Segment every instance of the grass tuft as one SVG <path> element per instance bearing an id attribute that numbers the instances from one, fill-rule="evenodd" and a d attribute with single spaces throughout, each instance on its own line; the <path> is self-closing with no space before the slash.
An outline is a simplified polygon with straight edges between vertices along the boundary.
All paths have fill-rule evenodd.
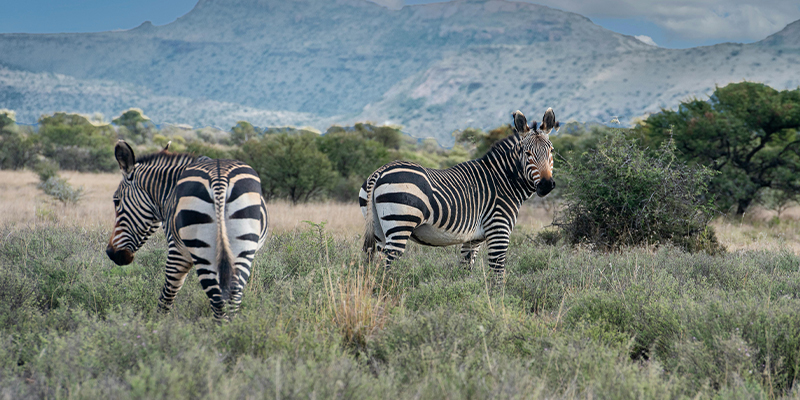
<path id="1" fill-rule="evenodd" d="M 367 266 L 363 263 L 359 263 L 357 269 L 353 270 L 351 265 L 345 276 L 337 278 L 334 283 L 329 267 L 327 275 L 328 304 L 334 323 L 342 334 L 345 345 L 354 346 L 356 350 L 362 350 L 366 348 L 367 344 L 378 332 L 384 328 L 389 319 L 388 312 L 391 305 L 391 300 L 384 288 L 386 274 L 381 274 L 380 281 L 376 271 L 380 267 Z"/>

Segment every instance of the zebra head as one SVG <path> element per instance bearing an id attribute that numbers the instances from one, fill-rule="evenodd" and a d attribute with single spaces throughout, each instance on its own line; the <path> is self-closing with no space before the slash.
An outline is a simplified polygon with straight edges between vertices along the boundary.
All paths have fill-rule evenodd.
<path id="1" fill-rule="evenodd" d="M 142 188 L 141 169 L 137 167 L 135 156 L 131 147 L 125 142 L 120 139 L 115 148 L 115 156 L 119 164 L 123 178 L 114 194 L 113 198 L 116 216 L 114 228 L 106 250 L 107 254 L 112 261 L 118 265 L 127 265 L 133 261 L 134 254 L 161 225 L 157 206 L 150 195 Z"/>
<path id="2" fill-rule="evenodd" d="M 556 186 L 553 177 L 553 157 L 552 152 L 553 146 L 549 138 L 549 134 L 554 128 L 558 130 L 560 124 L 556 120 L 552 108 L 548 108 L 544 115 L 541 124 L 537 127 L 536 121 L 529 127 L 525 116 L 519 111 L 513 112 L 515 131 L 522 137 L 521 146 L 521 159 L 525 178 L 534 185 L 538 196 L 544 197 Z"/>

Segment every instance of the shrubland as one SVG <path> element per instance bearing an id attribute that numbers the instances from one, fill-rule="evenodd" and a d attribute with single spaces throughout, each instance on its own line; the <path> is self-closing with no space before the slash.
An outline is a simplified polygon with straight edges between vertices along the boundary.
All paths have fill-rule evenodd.
<path id="1" fill-rule="evenodd" d="M 458 267 L 456 248 L 431 248 L 412 245 L 390 272 L 363 263 L 358 237 L 330 233 L 322 223 L 273 234 L 256 259 L 240 313 L 229 323 L 216 326 L 196 276 L 191 273 L 168 316 L 156 313 L 156 300 L 163 281 L 166 243 L 160 233 L 142 249 L 130 266 L 115 266 L 103 253 L 110 232 L 103 228 L 61 225 L 1 227 L 0 234 L 0 390 L 7 398 L 246 398 L 250 397 L 383 398 L 622 398 L 795 397 L 800 351 L 799 257 L 785 250 L 738 251 L 714 255 L 685 252 L 676 247 L 630 248 L 605 254 L 585 247 L 534 244 L 522 230 L 512 236 L 506 286 L 493 288 L 486 282 L 485 250 L 471 272 Z"/>

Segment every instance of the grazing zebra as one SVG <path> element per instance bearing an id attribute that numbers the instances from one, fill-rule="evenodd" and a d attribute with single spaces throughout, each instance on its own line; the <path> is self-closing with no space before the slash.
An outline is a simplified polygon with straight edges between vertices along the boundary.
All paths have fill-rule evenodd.
<path id="1" fill-rule="evenodd" d="M 159 299 L 159 310 L 168 311 L 192 266 L 196 266 L 201 285 L 209 299 L 216 320 L 226 319 L 225 301 L 229 312 L 234 313 L 240 305 L 243 289 L 251 273 L 251 264 L 255 253 L 264 243 L 267 230 L 267 217 L 266 206 L 261 194 L 260 179 L 254 170 L 242 162 L 231 160 L 214 160 L 209 158 L 168 152 L 166 148 L 160 152 L 136 158 L 132 149 L 125 141 L 119 141 L 115 148 L 115 155 L 124 177 L 114 195 L 116 223 L 105 253 L 118 265 L 126 265 L 132 262 L 134 254 L 163 223 L 168 245 L 165 283 Z"/>
<path id="2" fill-rule="evenodd" d="M 377 242 L 378 250 L 384 252 L 386 268 L 404 252 L 408 240 L 431 246 L 442 246 L 461 244 L 461 263 L 471 269 L 481 244 L 488 241 L 488 264 L 502 281 L 510 234 L 515 224 L 521 204 L 535 192 L 542 198 L 554 188 L 552 146 L 549 137 L 550 130 L 560 127 L 551 108 L 545 112 L 540 128 L 535 122 L 529 128 L 525 116 L 517 110 L 513 115 L 515 134 L 494 144 L 487 154 L 479 159 L 464 162 L 445 170 L 425 168 L 413 162 L 397 161 L 385 165 L 373 173 L 362 186 L 358 199 L 366 222 L 364 250 L 371 257 Z"/>

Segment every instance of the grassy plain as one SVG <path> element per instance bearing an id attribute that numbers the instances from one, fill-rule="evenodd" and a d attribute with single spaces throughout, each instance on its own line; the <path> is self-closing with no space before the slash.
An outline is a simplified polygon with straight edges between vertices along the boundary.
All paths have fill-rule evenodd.
<path id="1" fill-rule="evenodd" d="M 379 267 L 361 265 L 361 218 L 356 204 L 270 205 L 271 238 L 257 257 L 240 314 L 228 324 L 216 326 L 196 276 L 190 275 L 169 316 L 155 313 L 166 255 L 163 235 L 156 236 L 127 267 L 114 266 L 103 254 L 113 217 L 110 198 L 119 175 L 61 174 L 86 189 L 86 198 L 75 208 L 53 203 L 35 189 L 36 177 L 32 173 L 0 171 L 0 397 L 7 398 L 538 398 L 796 398 L 800 358 L 800 242 L 796 209 L 784 214 L 785 220 L 771 227 L 769 212 L 757 211 L 739 221 L 720 219 L 714 225 L 728 252 L 720 255 L 688 254 L 674 248 L 635 248 L 611 254 L 535 243 L 535 233 L 550 222 L 550 214 L 535 203 L 525 207 L 512 240 L 505 288 L 491 288 L 484 279 L 485 251 L 472 272 L 456 266 L 456 249 L 413 246 L 386 276 Z M 327 222 L 322 229 L 301 221 Z"/>

